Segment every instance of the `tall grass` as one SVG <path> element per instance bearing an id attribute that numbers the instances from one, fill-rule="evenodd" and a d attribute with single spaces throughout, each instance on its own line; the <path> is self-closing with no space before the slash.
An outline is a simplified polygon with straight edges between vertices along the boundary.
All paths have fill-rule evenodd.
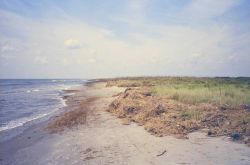
<path id="1" fill-rule="evenodd" d="M 155 95 L 163 95 L 182 102 L 192 104 L 203 103 L 224 104 L 233 105 L 250 104 L 250 78 L 246 77 L 231 78 L 229 77 L 208 78 L 204 77 L 201 78 L 197 77 L 135 77 L 131 78 L 127 77 L 128 78 L 122 78 L 112 79 L 111 81 L 116 83 L 116 85 L 125 86 L 148 86 L 152 91 Z"/>
<path id="2" fill-rule="evenodd" d="M 196 83 L 192 83 L 188 84 L 188 83 L 183 84 L 179 83 L 181 84 L 171 84 L 157 85 L 153 87 L 152 88 L 153 93 L 157 95 L 165 95 L 171 98 L 182 102 L 191 104 L 204 103 L 225 104 L 231 105 L 250 104 L 250 89 L 247 87 L 249 86 L 231 84 L 215 83 L 217 84 L 209 83 L 202 84 Z"/>

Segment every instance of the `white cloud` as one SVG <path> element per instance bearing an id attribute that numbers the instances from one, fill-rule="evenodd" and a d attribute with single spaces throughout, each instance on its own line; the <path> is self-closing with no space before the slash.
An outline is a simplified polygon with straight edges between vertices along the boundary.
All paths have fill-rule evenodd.
<path id="1" fill-rule="evenodd" d="M 88 61 L 90 63 L 95 63 L 96 61 L 97 60 L 93 58 L 89 58 Z"/>
<path id="2" fill-rule="evenodd" d="M 81 45 L 79 41 L 75 39 L 67 39 L 67 41 L 66 39 L 64 43 L 67 48 L 73 49 L 77 49 L 81 47 Z"/>
<path id="3" fill-rule="evenodd" d="M 1 52 L 6 52 L 15 50 L 13 47 L 8 44 L 4 45 L 1 47 Z"/>
<path id="4" fill-rule="evenodd" d="M 34 58 L 34 62 L 37 64 L 42 64 L 43 65 L 48 64 L 48 60 L 46 56 L 37 56 Z"/>
<path id="5" fill-rule="evenodd" d="M 88 24 L 85 22 L 70 19 L 70 25 L 68 20 L 36 21 L 21 17 L 15 17 L 11 14 L 5 13 L 6 21 L 4 25 L 26 37 L 18 42 L 21 45 L 26 42 L 26 48 L 18 52 L 19 56 L 19 63 L 29 66 L 30 60 L 35 57 L 34 62 L 41 64 L 48 64 L 48 57 L 50 65 L 45 67 L 64 77 L 90 77 L 97 76 L 101 77 L 116 76 L 122 76 L 144 74 L 150 75 L 157 74 L 180 74 L 184 75 L 186 74 L 195 75 L 203 73 L 206 74 L 218 74 L 222 64 L 216 62 L 231 58 L 229 57 L 236 54 L 232 51 L 236 47 L 240 47 L 242 51 L 237 58 L 242 59 L 250 52 L 248 46 L 249 40 L 249 36 L 243 37 L 245 42 L 233 34 L 228 26 L 220 26 L 216 24 L 212 24 L 208 27 L 192 27 L 184 25 L 161 25 L 144 24 L 140 22 L 141 31 L 137 32 L 133 31 L 129 31 L 126 38 L 121 38 L 114 33 L 112 29 L 107 29 Z M 209 17 L 220 14 L 213 11 L 207 16 Z M 211 71 L 211 68 L 219 68 L 217 72 Z M 19 64 L 13 62 L 9 64 L 15 66 Z M 74 51 L 66 50 L 65 46 L 70 49 L 74 49 Z M 62 66 L 68 66 L 66 71 Z M 18 31 L 13 27 L 19 27 Z M 198 8 L 196 12 L 202 10 Z M 37 54 L 36 50 L 41 50 Z M 34 70 L 34 75 L 38 72 Z M 74 54 L 74 57 L 68 55 Z M 222 65 L 229 65 L 224 63 Z"/>
<path id="6" fill-rule="evenodd" d="M 62 65 L 66 66 L 70 64 L 69 60 L 66 58 L 61 58 L 60 60 Z"/>
<path id="7" fill-rule="evenodd" d="M 222 15 L 229 10 L 239 3 L 242 0 L 192 0 L 190 4 L 186 9 L 184 12 L 184 15 L 194 19 L 207 19 Z"/>
<path id="8" fill-rule="evenodd" d="M 124 19 L 128 19 L 131 20 L 131 19 L 136 22 L 141 22 L 145 21 L 146 15 L 146 11 L 148 3 L 148 0 L 128 0 L 127 12 Z"/>
<path id="9" fill-rule="evenodd" d="M 129 0 L 128 3 L 129 8 L 133 11 L 138 12 L 143 12 L 144 11 L 147 4 L 147 1 L 149 0 Z"/>
<path id="10" fill-rule="evenodd" d="M 11 44 L 8 42 L 1 42 L 0 40 L 0 57 L 6 60 L 15 58 L 17 56 L 13 55 L 18 51 L 17 48 L 16 48 Z"/>
<path id="11" fill-rule="evenodd" d="M 2 53 L 1 52 L 0 57 L 6 60 L 12 59 L 16 57 L 16 56 L 10 54 L 6 54 Z"/>

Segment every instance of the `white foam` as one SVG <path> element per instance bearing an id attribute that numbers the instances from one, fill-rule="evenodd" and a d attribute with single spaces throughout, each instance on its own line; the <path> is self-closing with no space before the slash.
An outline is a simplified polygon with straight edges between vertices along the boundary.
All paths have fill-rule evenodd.
<path id="1" fill-rule="evenodd" d="M 34 89 L 31 91 L 36 92 L 41 91 L 38 89 Z"/>
<path id="2" fill-rule="evenodd" d="M 61 95 L 57 94 L 47 94 L 50 95 L 54 95 L 59 97 L 56 97 L 60 100 L 61 104 L 56 108 L 55 109 L 45 113 L 39 114 L 37 114 L 33 116 L 25 117 L 10 121 L 2 126 L 0 126 L 0 132 L 3 131 L 12 129 L 23 126 L 24 125 L 27 123 L 31 122 L 38 119 L 42 118 L 53 113 L 63 107 L 67 106 L 66 101 L 66 100 L 59 96 Z M 67 85 L 64 84 L 56 86 L 56 90 L 66 90 L 74 88 L 82 85 Z M 26 90 L 26 93 L 38 92 L 41 90 L 37 88 L 38 89 L 32 89 Z M 52 82 L 62 81 L 63 82 L 67 80 L 52 80 Z M 67 95 L 73 95 L 76 93 L 67 93 Z"/>
<path id="3" fill-rule="evenodd" d="M 67 106 L 66 101 L 61 97 L 60 96 L 60 100 L 63 106 Z"/>
<path id="4" fill-rule="evenodd" d="M 66 85 L 59 85 L 59 87 L 58 85 L 56 89 L 59 90 L 67 90 L 72 86 Z"/>
<path id="5" fill-rule="evenodd" d="M 37 92 L 41 91 L 39 90 L 41 89 L 33 89 L 31 90 L 27 90 L 26 93 Z"/>
<path id="6" fill-rule="evenodd" d="M 12 129 L 18 127 L 23 126 L 25 123 L 30 122 L 37 119 L 41 118 L 47 115 L 48 114 L 40 114 L 34 117 L 26 117 L 15 120 L 13 120 L 9 122 L 4 126 L 2 126 L 0 127 L 0 131 L 2 131 Z"/>
<path id="7" fill-rule="evenodd" d="M 55 112 L 61 108 L 67 106 L 66 102 L 62 97 L 58 97 L 61 103 L 61 106 L 56 108 L 55 109 L 50 111 L 46 113 L 39 114 L 35 116 L 33 116 L 21 118 L 14 120 L 11 121 L 7 123 L 5 123 L 5 125 L 0 127 L 0 132 L 3 131 L 12 129 L 23 126 L 25 124 L 29 122 L 31 122 L 38 119 L 42 118 Z"/>

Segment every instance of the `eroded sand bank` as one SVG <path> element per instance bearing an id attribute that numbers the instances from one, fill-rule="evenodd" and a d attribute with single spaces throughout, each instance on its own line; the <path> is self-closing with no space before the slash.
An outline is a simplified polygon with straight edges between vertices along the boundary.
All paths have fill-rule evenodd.
<path id="1" fill-rule="evenodd" d="M 23 148 L 19 148 L 17 152 L 15 152 L 7 159 L 2 158 L 1 164 L 21 164 L 26 165 L 41 164 L 104 164 L 158 164 L 192 164 L 215 165 L 219 164 L 234 165 L 246 165 L 250 164 L 250 148 L 243 144 L 239 144 L 231 142 L 225 137 L 208 137 L 200 132 L 189 134 L 189 139 L 177 139 L 171 136 L 163 137 L 156 137 L 146 132 L 143 128 L 135 124 L 123 125 L 121 120 L 107 112 L 105 110 L 114 98 L 112 96 L 124 90 L 123 88 L 111 87 L 106 88 L 104 83 L 99 83 L 75 94 L 75 99 L 85 99 L 88 97 L 81 97 L 82 95 L 90 97 L 101 97 L 94 101 L 90 107 L 85 124 L 76 127 L 71 129 L 67 129 L 62 132 L 46 136 L 30 145 Z"/>

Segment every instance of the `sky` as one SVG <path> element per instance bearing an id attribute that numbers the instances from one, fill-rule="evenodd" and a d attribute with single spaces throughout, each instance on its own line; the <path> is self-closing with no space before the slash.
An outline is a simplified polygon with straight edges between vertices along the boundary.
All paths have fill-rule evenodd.
<path id="1" fill-rule="evenodd" d="M 39 1 L 29 0 L 0 0 L 0 78 L 98 78 L 132 76 L 250 76 L 250 0 L 155 0 L 43 0 Z"/>

